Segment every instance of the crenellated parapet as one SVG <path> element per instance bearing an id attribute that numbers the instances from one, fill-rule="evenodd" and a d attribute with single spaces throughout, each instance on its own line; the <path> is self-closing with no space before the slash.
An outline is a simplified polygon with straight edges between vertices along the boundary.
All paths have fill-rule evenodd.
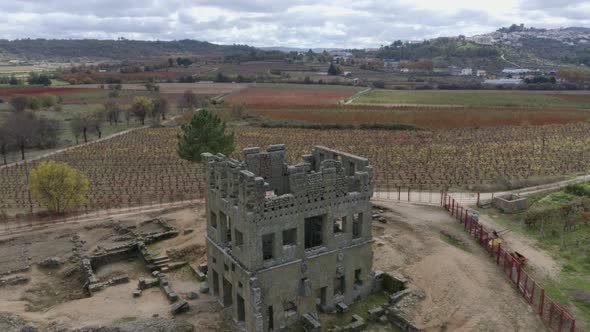
<path id="1" fill-rule="evenodd" d="M 314 147 L 311 154 L 302 156 L 303 162 L 295 165 L 288 165 L 285 159 L 285 145 L 272 145 L 265 152 L 258 148 L 244 148 L 244 161 L 235 160 L 220 154 L 203 153 L 202 158 L 207 161 L 206 182 L 206 199 L 224 199 L 231 205 L 238 206 L 241 212 L 250 212 L 251 219 L 265 218 L 264 214 L 291 209 L 296 210 L 301 206 L 318 203 L 322 205 L 336 204 L 341 201 L 353 199 L 370 199 L 373 192 L 373 170 L 367 159 L 319 146 Z"/>

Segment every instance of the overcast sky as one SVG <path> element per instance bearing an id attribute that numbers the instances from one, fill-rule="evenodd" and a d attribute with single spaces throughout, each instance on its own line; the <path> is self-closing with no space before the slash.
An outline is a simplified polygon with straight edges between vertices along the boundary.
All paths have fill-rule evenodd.
<path id="1" fill-rule="evenodd" d="M 0 25 L 0 38 L 6 39 L 29 38 L 85 38 L 114 39 L 118 37 L 151 40 L 195 39 L 224 44 L 238 43 L 260 46 L 325 47 L 377 47 L 398 39 L 411 40 L 463 34 L 468 36 L 493 31 L 500 27 L 516 23 L 545 28 L 575 26 L 590 27 L 590 0 L 362 0 L 358 1 L 336 0 L 152 0 L 0 0 L 0 12 L 3 21 Z"/>

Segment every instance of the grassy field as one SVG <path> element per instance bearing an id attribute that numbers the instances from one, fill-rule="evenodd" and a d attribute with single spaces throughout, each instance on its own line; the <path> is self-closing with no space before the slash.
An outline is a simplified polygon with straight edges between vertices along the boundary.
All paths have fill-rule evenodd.
<path id="1" fill-rule="evenodd" d="M 565 234 L 566 250 L 560 250 L 560 223 L 547 223 L 544 227 L 544 235 L 542 235 L 540 225 L 526 226 L 524 222 L 526 212 L 514 214 L 502 214 L 498 211 L 480 210 L 483 214 L 494 215 L 494 220 L 510 231 L 521 234 L 533 240 L 536 246 L 550 254 L 561 265 L 561 270 L 556 278 L 545 277 L 538 280 L 545 288 L 546 294 L 562 304 L 574 305 L 577 309 L 576 316 L 584 321 L 586 326 L 590 326 L 590 224 L 582 225 L 576 230 Z M 533 207 L 537 204 L 547 203 L 560 206 L 564 205 L 571 201 L 575 196 L 562 191 L 540 194 L 529 197 L 529 206 Z M 535 271 L 527 268 L 535 277 Z M 585 185 L 590 188 L 589 184 Z"/>
<path id="2" fill-rule="evenodd" d="M 360 104 L 381 104 L 446 105 L 487 106 L 516 107 L 540 107 L 544 108 L 548 107 L 565 108 L 590 108 L 590 94 L 559 94 L 552 92 L 543 93 L 535 92 L 513 92 L 463 91 L 459 92 L 451 91 L 386 91 L 381 90 L 369 92 L 354 99 L 353 103 Z"/>

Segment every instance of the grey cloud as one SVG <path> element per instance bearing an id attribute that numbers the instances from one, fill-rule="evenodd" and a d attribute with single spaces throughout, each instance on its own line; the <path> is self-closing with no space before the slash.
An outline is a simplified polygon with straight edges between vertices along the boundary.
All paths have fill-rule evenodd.
<path id="1" fill-rule="evenodd" d="M 375 47 L 399 39 L 420 39 L 448 35 L 489 32 L 499 27 L 521 22 L 510 22 L 511 15 L 478 9 L 476 5 L 469 9 L 438 11 L 425 6 L 421 8 L 396 0 L 362 0 L 351 2 L 336 0 L 294 0 L 290 1 L 266 0 L 90 0 L 83 1 L 63 0 L 20 0 L 0 1 L 0 13 L 4 14 L 5 22 L 0 27 L 0 38 L 81 38 L 85 37 L 102 38 L 115 38 L 120 36 L 139 39 L 160 39 L 164 40 L 188 38 L 224 43 L 247 43 L 256 46 L 280 45 L 306 47 Z M 586 18 L 590 14 L 581 9 L 586 1 L 571 0 L 565 5 L 560 0 L 523 0 L 517 3 L 519 10 L 516 16 L 526 25 L 549 26 L 556 21 L 581 25 L 590 23 Z M 214 16 L 207 17 L 211 7 L 215 9 Z"/>

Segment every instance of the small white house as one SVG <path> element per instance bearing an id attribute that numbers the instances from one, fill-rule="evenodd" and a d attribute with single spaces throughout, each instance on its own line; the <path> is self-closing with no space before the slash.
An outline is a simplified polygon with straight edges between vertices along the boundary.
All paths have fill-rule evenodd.
<path id="1" fill-rule="evenodd" d="M 472 68 L 464 68 L 462 69 L 461 70 L 461 74 L 459 75 L 464 76 L 469 76 L 473 75 L 473 71 Z"/>
<path id="2" fill-rule="evenodd" d="M 477 70 L 476 72 L 476 76 L 479 77 L 486 77 L 487 74 L 485 70 Z"/>

